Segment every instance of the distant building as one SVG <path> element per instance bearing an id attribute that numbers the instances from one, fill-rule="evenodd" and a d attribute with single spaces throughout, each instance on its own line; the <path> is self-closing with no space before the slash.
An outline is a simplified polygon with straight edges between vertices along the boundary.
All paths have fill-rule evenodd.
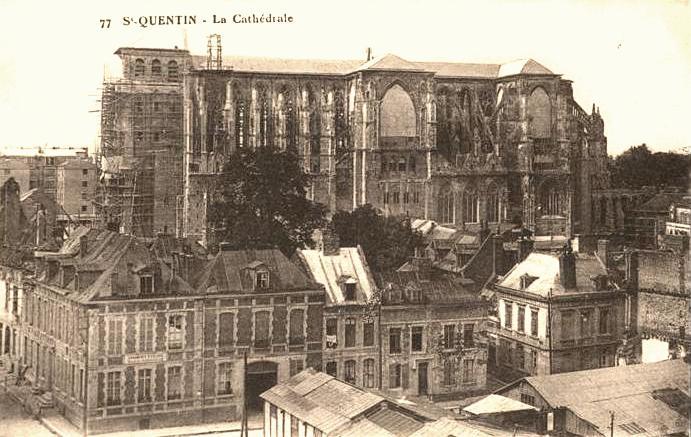
<path id="1" fill-rule="evenodd" d="M 674 202 L 670 205 L 668 222 L 667 220 L 665 232 L 669 235 L 680 235 L 691 236 L 691 196 L 686 195 L 680 200 Z"/>
<path id="2" fill-rule="evenodd" d="M 492 365 L 504 379 L 526 375 L 545 375 L 617 365 L 617 351 L 631 323 L 626 310 L 630 297 L 610 280 L 606 266 L 598 256 L 574 252 L 567 246 L 560 255 L 534 252 L 508 272 L 494 287 L 498 322 L 494 329 L 496 352 L 492 354 Z"/>
<path id="3" fill-rule="evenodd" d="M 88 158 L 78 158 L 65 161 L 57 166 L 56 191 L 57 203 L 63 208 L 58 215 L 58 222 L 75 225 L 93 225 L 96 220 L 95 207 L 93 202 L 96 198 L 98 183 L 98 170 L 96 164 Z"/>
<path id="4" fill-rule="evenodd" d="M 414 402 L 398 402 L 390 398 L 364 390 L 338 380 L 331 376 L 311 369 L 306 369 L 289 380 L 272 388 L 261 395 L 264 400 L 264 437 L 354 437 L 367 436 L 390 437 L 436 437 L 440 436 L 455 437 L 512 436 L 511 431 L 487 427 L 473 423 L 455 420 L 449 413 L 429 405 L 421 405 Z"/>
<path id="5" fill-rule="evenodd" d="M 644 249 L 655 249 L 659 247 L 662 236 L 666 233 L 667 223 L 670 219 L 670 213 L 674 204 L 680 204 L 683 200 L 685 194 L 674 191 L 663 191 L 656 194 L 651 198 L 645 202 L 630 209 L 626 217 L 625 232 L 631 239 L 633 247 Z"/>
<path id="6" fill-rule="evenodd" d="M 552 433 L 558 435 L 617 436 L 642 435 L 658 436 L 662 435 L 675 436 L 687 435 L 689 428 L 689 376 L 688 365 L 680 359 L 651 364 L 641 364 L 589 370 L 551 375 L 524 377 L 500 389 L 494 393 L 537 407 L 544 412 L 546 422 L 551 424 Z"/>

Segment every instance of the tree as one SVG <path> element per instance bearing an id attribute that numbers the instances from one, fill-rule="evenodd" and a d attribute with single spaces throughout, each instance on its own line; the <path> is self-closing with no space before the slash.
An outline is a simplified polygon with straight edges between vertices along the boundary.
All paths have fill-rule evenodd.
<path id="1" fill-rule="evenodd" d="M 351 212 L 339 211 L 333 217 L 334 228 L 339 237 L 340 245 L 344 247 L 361 246 L 373 271 L 378 272 L 395 269 L 404 264 L 414 253 L 416 247 L 423 245 L 423 238 L 419 233 L 412 230 L 410 222 L 407 218 L 393 217 L 394 216 L 385 217 L 371 205 L 367 204 L 360 207 Z"/>
<path id="2" fill-rule="evenodd" d="M 688 155 L 670 152 L 651 152 L 645 143 L 631 148 L 609 161 L 609 167 L 613 188 L 630 188 L 637 189 L 646 186 L 673 186 L 686 188 L 688 184 L 688 174 L 691 161 Z"/>
<path id="3" fill-rule="evenodd" d="M 324 225 L 325 207 L 306 198 L 306 190 L 310 183 L 309 176 L 303 172 L 297 157 L 293 152 L 279 151 L 266 147 L 253 150 L 242 149 L 230 155 L 222 170 L 216 195 L 210 207 L 209 219 L 215 241 L 228 243 L 238 249 L 277 247 L 289 257 L 296 248 L 311 244 L 312 231 Z"/>

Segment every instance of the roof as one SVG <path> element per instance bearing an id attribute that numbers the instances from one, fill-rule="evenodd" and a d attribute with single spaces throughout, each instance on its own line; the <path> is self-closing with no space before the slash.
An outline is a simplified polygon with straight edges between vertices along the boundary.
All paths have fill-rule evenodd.
<path id="1" fill-rule="evenodd" d="M 550 70 L 532 59 L 521 59 L 502 64 L 461 63 L 457 62 L 420 62 L 410 61 L 389 53 L 366 61 L 358 60 L 293 59 L 243 56 L 223 56 L 223 68 L 234 71 L 257 73 L 290 74 L 343 75 L 364 71 L 397 71 L 428 72 L 440 77 L 494 79 L 515 75 L 555 75 Z M 197 68 L 201 70 L 206 68 L 207 56 L 194 55 L 192 59 Z M 124 50 L 132 51 L 138 49 L 124 48 L 118 50 L 117 54 Z M 143 53 L 153 49 L 139 49 Z"/>
<path id="2" fill-rule="evenodd" d="M 219 251 L 217 255 L 210 261 L 194 282 L 198 284 L 197 289 L 203 293 L 212 289 L 220 293 L 242 293 L 254 291 L 254 285 L 247 273 L 249 266 L 252 262 L 259 261 L 266 265 L 269 270 L 269 285 L 267 291 L 284 290 L 298 290 L 317 289 L 322 288 L 313 281 L 294 264 L 287 259 L 278 249 L 261 249 L 254 250 Z"/>
<path id="3" fill-rule="evenodd" d="M 535 407 L 510 398 L 495 394 L 490 394 L 482 399 L 463 408 L 463 411 L 476 415 L 512 412 L 518 411 L 533 410 L 539 410 Z"/>
<path id="4" fill-rule="evenodd" d="M 570 292 L 564 288 L 560 281 L 559 272 L 559 256 L 552 254 L 532 252 L 526 259 L 512 268 L 498 285 L 502 287 L 532 293 L 546 298 L 551 290 L 553 294 L 564 294 Z M 597 291 L 591 277 L 599 275 L 606 275 L 607 271 L 600 261 L 594 256 L 581 253 L 575 253 L 576 259 L 576 280 L 577 292 L 590 292 Z M 521 289 L 521 279 L 525 274 L 535 279 L 526 287 Z"/>
<path id="5" fill-rule="evenodd" d="M 330 433 L 347 424 L 353 419 L 367 410 L 383 402 L 383 398 L 336 379 L 330 376 L 310 368 L 299 373 L 284 383 L 275 386 L 261 394 L 262 398 L 303 421 L 326 433 Z"/>
<path id="6" fill-rule="evenodd" d="M 456 235 L 457 231 L 456 229 L 440 225 L 434 221 L 421 219 L 414 219 L 411 224 L 412 229 L 421 233 L 428 241 L 433 240 L 451 239 Z"/>
<path id="7" fill-rule="evenodd" d="M 639 211 L 658 212 L 668 214 L 670 207 L 673 203 L 681 202 L 686 194 L 684 193 L 664 193 L 658 193 L 645 203 L 634 208 L 634 211 Z"/>
<path id="8" fill-rule="evenodd" d="M 443 274 L 427 275 L 417 271 L 396 271 L 377 274 L 377 281 L 382 290 L 387 289 L 393 289 L 397 288 L 403 291 L 412 290 L 419 290 L 422 294 L 423 302 L 427 303 L 446 304 L 465 302 L 472 300 L 480 300 L 478 296 L 467 289 L 464 279 L 455 275 Z M 405 299 L 405 295 L 401 298 Z"/>
<path id="9" fill-rule="evenodd" d="M 371 299 L 376 289 L 376 285 L 362 249 L 359 247 L 339 248 L 338 253 L 331 255 L 327 255 L 318 250 L 297 250 L 297 257 L 303 264 L 313 280 L 325 287 L 326 293 L 331 303 L 341 304 L 345 302 L 345 293 L 341 286 L 344 281 L 356 281 L 356 297 L 359 302 L 365 302 Z"/>
<path id="10" fill-rule="evenodd" d="M 685 432 L 688 428 L 688 409 L 691 404 L 689 397 L 689 368 L 682 358 L 654 363 L 612 367 L 542 376 L 527 377 L 517 381 L 497 391 L 497 393 L 505 392 L 523 381 L 531 385 L 552 408 L 566 407 L 583 420 L 590 422 L 602 432 L 607 432 L 611 418 L 610 412 L 614 413 L 615 428 L 620 432 L 628 427 L 632 429 L 641 428 L 646 430 L 637 435 L 660 435 L 664 429 L 665 433 Z"/>

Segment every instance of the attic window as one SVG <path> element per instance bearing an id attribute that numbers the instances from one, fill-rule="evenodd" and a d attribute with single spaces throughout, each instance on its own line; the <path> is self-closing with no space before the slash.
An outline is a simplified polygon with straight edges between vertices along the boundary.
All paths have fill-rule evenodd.
<path id="1" fill-rule="evenodd" d="M 152 294 L 153 292 L 153 278 L 150 274 L 145 276 L 141 276 L 140 279 L 140 293 L 143 294 Z"/>
<path id="2" fill-rule="evenodd" d="M 527 274 L 525 274 L 520 277 L 520 286 L 521 290 L 525 290 L 526 289 L 538 278 Z"/>
<path id="3" fill-rule="evenodd" d="M 267 271 L 256 271 L 255 282 L 255 288 L 258 289 L 268 289 L 269 287 L 269 272 Z"/>
<path id="4" fill-rule="evenodd" d="M 356 283 L 354 282 L 347 282 L 344 284 L 345 290 L 345 300 L 349 301 L 353 301 L 355 300 L 356 292 Z"/>

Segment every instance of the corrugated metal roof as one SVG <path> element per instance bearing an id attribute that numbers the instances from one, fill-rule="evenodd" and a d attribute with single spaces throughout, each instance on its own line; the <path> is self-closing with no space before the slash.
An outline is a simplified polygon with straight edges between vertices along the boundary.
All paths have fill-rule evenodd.
<path id="1" fill-rule="evenodd" d="M 340 284 L 347 278 L 351 278 L 356 281 L 356 301 L 363 303 L 370 299 L 374 293 L 376 286 L 371 272 L 366 261 L 365 256 L 360 247 L 340 248 L 338 254 L 332 255 L 326 255 L 322 252 L 317 250 L 298 250 L 297 254 L 299 259 L 316 282 L 323 285 L 331 303 L 341 304 L 345 302 L 345 293 Z"/>
<path id="2" fill-rule="evenodd" d="M 686 430 L 689 425 L 688 418 L 678 413 L 660 397 L 656 400 L 653 392 L 665 389 L 676 389 L 685 395 L 688 403 L 689 385 L 689 372 L 687 364 L 681 359 L 676 359 L 655 363 L 621 366 L 543 376 L 527 377 L 497 391 L 501 394 L 522 380 L 531 385 L 551 407 L 567 407 L 581 418 L 604 430 L 609 426 L 610 411 L 615 412 L 615 425 L 634 422 L 646 429 L 647 433 L 641 435 L 660 435 L 661 430 Z"/>
<path id="3" fill-rule="evenodd" d="M 538 410 L 535 407 L 516 400 L 495 394 L 491 394 L 474 403 L 467 406 L 462 410 L 473 414 L 478 415 L 505 412 L 532 410 Z"/>

